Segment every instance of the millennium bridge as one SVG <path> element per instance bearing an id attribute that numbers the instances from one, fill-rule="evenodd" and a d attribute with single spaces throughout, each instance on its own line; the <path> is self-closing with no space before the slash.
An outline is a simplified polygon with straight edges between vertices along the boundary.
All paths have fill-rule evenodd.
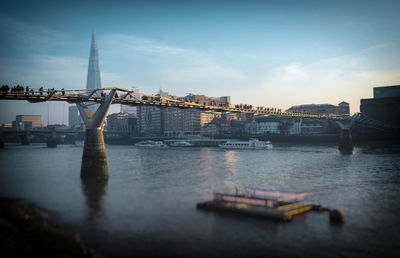
<path id="1" fill-rule="evenodd" d="M 86 133 L 82 160 L 81 175 L 82 178 L 108 178 L 108 172 L 103 132 L 103 124 L 111 104 L 120 104 L 134 106 L 152 106 L 162 108 L 196 109 L 200 111 L 209 111 L 233 113 L 241 113 L 274 116 L 288 117 L 311 118 L 334 120 L 340 126 L 341 130 L 339 149 L 344 154 L 352 153 L 353 145 L 350 132 L 350 128 L 356 121 L 369 127 L 378 128 L 389 128 L 389 126 L 360 113 L 350 116 L 317 114 L 297 112 L 283 112 L 275 108 L 253 107 L 250 105 L 229 105 L 213 103 L 197 103 L 190 100 L 171 97 L 165 97 L 119 88 L 118 87 L 94 89 L 71 90 L 39 89 L 25 89 L 22 87 L 17 88 L 11 91 L 2 89 L 0 96 L 0 100 L 23 100 L 35 103 L 50 101 L 61 101 L 76 104 L 86 127 Z M 97 110 L 93 114 L 89 106 L 96 103 L 100 104 Z"/>
<path id="2" fill-rule="evenodd" d="M 186 109 L 198 109 L 204 111 L 229 112 L 268 115 L 291 117 L 317 118 L 324 119 L 345 120 L 349 119 L 342 116 L 294 112 L 283 112 L 275 108 L 266 108 L 235 105 L 226 106 L 224 105 L 210 105 L 202 104 L 187 100 L 177 98 L 161 97 L 157 95 L 152 95 L 115 87 L 113 88 L 105 88 L 89 90 L 88 89 L 78 90 L 58 90 L 50 89 L 44 90 L 34 89 L 10 92 L 6 92 L 1 95 L 0 99 L 11 100 L 26 100 L 32 103 L 51 101 L 65 101 L 69 103 L 83 103 L 81 102 L 103 103 L 107 96 L 114 95 L 110 104 L 121 104 L 135 106 L 156 106 L 162 108 L 172 107 Z"/>

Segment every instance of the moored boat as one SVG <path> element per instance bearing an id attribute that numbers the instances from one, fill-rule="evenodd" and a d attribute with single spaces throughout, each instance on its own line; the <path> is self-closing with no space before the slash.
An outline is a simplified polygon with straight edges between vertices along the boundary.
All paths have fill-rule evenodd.
<path id="1" fill-rule="evenodd" d="M 171 143 L 170 146 L 175 147 L 189 147 L 193 146 L 192 144 L 186 141 L 178 141 Z"/>
<path id="2" fill-rule="evenodd" d="M 146 141 L 141 141 L 135 144 L 135 146 L 142 147 L 163 147 L 167 146 L 162 142 L 160 141 L 144 140 Z"/>
<path id="3" fill-rule="evenodd" d="M 306 197 L 306 193 L 289 192 L 285 191 L 273 190 L 268 189 L 252 188 L 245 188 L 246 195 L 254 198 L 258 198 L 268 200 L 274 200 L 284 202 L 296 202 L 305 201 Z"/>
<path id="4" fill-rule="evenodd" d="M 271 142 L 269 141 L 260 141 L 257 139 L 249 139 L 249 141 L 229 141 L 225 143 L 219 145 L 220 148 L 229 149 L 272 149 L 273 146 Z"/>
<path id="5" fill-rule="evenodd" d="M 344 213 L 342 210 L 334 209 L 330 209 L 323 205 L 314 205 L 309 202 L 305 201 L 306 195 L 305 193 L 290 192 L 253 188 L 246 188 L 246 194 L 238 194 L 237 189 L 235 194 L 218 193 L 214 192 L 214 199 L 209 201 L 198 203 L 196 208 L 207 210 L 220 211 L 259 217 L 283 221 L 292 221 L 293 216 L 313 210 L 318 212 L 329 211 L 330 223 L 335 224 L 340 223 L 344 223 Z"/>
<path id="6" fill-rule="evenodd" d="M 275 200 L 270 200 L 250 197 L 247 195 L 236 195 L 219 193 L 215 193 L 213 200 L 201 203 L 196 206 L 201 209 L 231 212 L 241 214 L 250 215 L 254 215 L 270 219 L 285 221 L 290 221 L 294 215 L 304 213 L 310 211 L 313 207 L 311 203 L 307 202 L 296 202 L 288 203 Z"/>

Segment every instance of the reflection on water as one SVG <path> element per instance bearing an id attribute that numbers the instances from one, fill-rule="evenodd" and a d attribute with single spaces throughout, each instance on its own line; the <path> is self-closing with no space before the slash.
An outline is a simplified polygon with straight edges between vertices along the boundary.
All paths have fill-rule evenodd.
<path id="1" fill-rule="evenodd" d="M 225 184 L 230 192 L 233 192 L 237 190 L 237 186 L 234 183 L 232 179 L 234 178 L 236 174 L 238 174 L 236 152 L 237 151 L 227 150 L 224 155 L 225 159 L 224 160 L 226 169 L 227 167 L 227 173 L 226 175 Z"/>
<path id="2" fill-rule="evenodd" d="M 106 192 L 105 189 L 108 183 L 108 179 L 84 178 L 81 178 L 82 187 L 82 191 L 86 199 L 86 204 L 88 209 L 88 213 L 86 217 L 86 221 L 90 223 L 95 224 L 99 219 L 103 218 L 104 214 L 103 205 L 103 198 Z"/>
<path id="3" fill-rule="evenodd" d="M 225 164 L 228 169 L 229 172 L 233 175 L 237 174 L 238 173 L 237 166 L 237 161 L 236 152 L 234 151 L 225 151 Z"/>

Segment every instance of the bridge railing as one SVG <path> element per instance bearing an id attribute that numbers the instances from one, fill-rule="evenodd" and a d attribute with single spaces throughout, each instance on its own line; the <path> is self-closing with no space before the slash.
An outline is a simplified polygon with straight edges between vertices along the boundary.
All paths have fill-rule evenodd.
<path id="1" fill-rule="evenodd" d="M 9 91 L 2 91 L 0 95 L 0 99 L 26 100 L 31 102 L 58 101 L 66 101 L 70 103 L 88 102 L 101 103 L 107 94 L 112 90 L 116 90 L 117 93 L 112 103 L 119 104 L 137 106 L 156 106 L 162 108 L 172 107 L 184 109 L 196 109 L 206 111 L 241 113 L 290 117 L 311 118 L 323 119 L 340 120 L 347 119 L 340 116 L 318 114 L 299 112 L 286 112 L 275 108 L 253 107 L 250 105 L 226 105 L 222 103 L 215 105 L 211 105 L 208 103 L 200 103 L 190 100 L 180 98 L 166 97 L 143 93 L 136 90 L 131 90 L 115 87 L 110 88 L 90 89 L 37 89 L 29 88 L 29 90 Z"/>

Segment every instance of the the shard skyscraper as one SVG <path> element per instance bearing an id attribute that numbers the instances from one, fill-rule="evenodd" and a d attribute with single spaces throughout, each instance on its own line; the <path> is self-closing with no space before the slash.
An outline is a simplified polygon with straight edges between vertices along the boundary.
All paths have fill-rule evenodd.
<path id="1" fill-rule="evenodd" d="M 89 60 L 87 78 L 87 83 L 86 88 L 89 89 L 96 89 L 101 88 L 101 81 L 99 64 L 98 49 L 97 43 L 96 36 L 95 32 L 92 33 L 91 44 L 90 55 Z M 100 104 L 90 105 L 89 103 L 89 108 L 92 112 L 94 115 L 94 113 L 97 109 L 99 105 Z"/>

